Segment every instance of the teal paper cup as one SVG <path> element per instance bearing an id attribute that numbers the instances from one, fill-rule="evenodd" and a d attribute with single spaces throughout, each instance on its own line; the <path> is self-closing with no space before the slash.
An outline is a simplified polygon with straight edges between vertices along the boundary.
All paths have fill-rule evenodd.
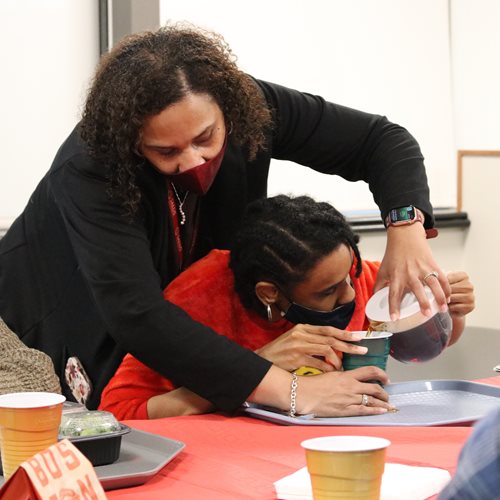
<path id="1" fill-rule="evenodd" d="M 351 370 L 365 366 L 375 366 L 380 368 L 385 371 L 390 348 L 390 338 L 393 334 L 389 332 L 371 332 L 361 331 L 359 332 L 353 332 L 363 336 L 362 340 L 352 343 L 360 346 L 367 347 L 368 351 L 366 354 L 356 354 L 344 353 L 342 362 L 344 370 Z"/>

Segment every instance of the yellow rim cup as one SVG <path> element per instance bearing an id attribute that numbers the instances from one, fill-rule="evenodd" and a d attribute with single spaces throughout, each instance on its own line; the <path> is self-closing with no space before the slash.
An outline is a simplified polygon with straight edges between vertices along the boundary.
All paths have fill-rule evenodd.
<path id="1" fill-rule="evenodd" d="M 58 442 L 58 434 L 63 404 L 66 398 L 60 394 L 40 392 L 23 392 L 0 395 L 0 446 L 3 472 L 6 482 L 20 464 L 39 452 Z"/>
<path id="2" fill-rule="evenodd" d="M 340 499 L 347 500 L 379 500 L 380 496 L 381 483 L 385 465 L 386 449 L 391 443 L 388 439 L 366 436 L 328 436 L 310 439 L 302 442 L 301 446 L 305 449 L 307 466 L 310 475 L 314 500 Z"/>

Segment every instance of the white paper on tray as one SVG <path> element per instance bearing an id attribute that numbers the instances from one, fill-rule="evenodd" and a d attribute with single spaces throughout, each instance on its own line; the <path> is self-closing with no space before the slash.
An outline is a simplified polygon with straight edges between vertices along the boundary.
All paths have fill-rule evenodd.
<path id="1" fill-rule="evenodd" d="M 449 471 L 439 468 L 412 466 L 400 464 L 386 463 L 382 481 L 381 492 L 381 500 L 424 500 L 440 492 L 451 478 Z M 274 483 L 278 500 L 312 500 L 312 492 L 309 474 L 305 467 L 279 480 Z"/>

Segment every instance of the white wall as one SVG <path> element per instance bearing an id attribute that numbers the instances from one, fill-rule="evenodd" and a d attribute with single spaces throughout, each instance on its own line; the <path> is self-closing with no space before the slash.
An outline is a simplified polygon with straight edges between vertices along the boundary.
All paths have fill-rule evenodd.
<path id="1" fill-rule="evenodd" d="M 474 325 L 499 329 L 499 295 L 497 287 L 500 282 L 500 268 L 498 264 L 498 249 L 500 245 L 500 223 L 497 216 L 500 211 L 500 198 L 497 193 L 500 179 L 500 155 L 489 157 L 463 156 L 463 189 L 462 193 L 463 209 L 468 212 L 472 223 L 462 250 L 464 255 L 464 267 L 472 277 L 476 286 L 476 309 L 470 318 Z M 500 363 L 500 351 L 498 357 Z"/>
<path id="2" fill-rule="evenodd" d="M 496 250 L 500 244 L 500 226 L 497 215 L 500 208 L 498 189 L 500 182 L 500 3 L 496 0 L 451 0 L 451 15 L 452 65 L 456 138 L 457 150 L 492 150 L 498 152 L 490 157 L 480 156 L 463 156 L 462 209 L 467 212 L 472 226 L 466 231 L 463 244 L 456 246 L 448 245 L 448 255 L 461 254 L 463 258 L 463 269 L 468 272 L 475 286 L 476 309 L 468 319 L 470 325 L 499 329 L 498 314 L 499 304 L 496 286 L 500 281 L 500 270 L 496 261 Z M 448 256 L 442 255 L 443 263 Z"/>
<path id="3" fill-rule="evenodd" d="M 81 103 L 99 56 L 98 15 L 98 2 L 87 0 L 0 0 L 0 58 L 2 66 L 2 77 L 0 81 L 0 106 L 2 117 L 0 124 L 2 159 L 0 170 L 0 218 L 12 219 L 21 212 L 35 186 L 48 169 L 59 146 L 78 121 Z"/>
<path id="4" fill-rule="evenodd" d="M 453 83 L 457 149 L 500 150 L 500 0 L 451 0 L 452 52 Z"/>
<path id="5" fill-rule="evenodd" d="M 160 20 L 163 25 L 168 20 L 186 20 L 221 33 L 237 55 L 240 67 L 257 77 L 321 95 L 332 101 L 371 112 L 387 115 L 390 120 L 408 128 L 421 144 L 426 159 L 432 202 L 437 206 L 454 206 L 456 200 L 455 183 L 451 182 L 447 191 L 437 187 L 455 177 L 455 157 L 450 72 L 448 10 L 448 0 L 277 0 L 254 0 L 245 8 L 236 9 L 233 0 L 160 0 Z M 342 210 L 376 208 L 366 183 L 351 183 L 311 172 L 305 176 L 303 167 L 276 162 L 271 170 L 270 193 L 285 192 L 302 193 L 306 190 L 318 198 L 329 200 Z M 288 169 L 286 177 L 279 172 L 282 168 Z"/>
<path id="6" fill-rule="evenodd" d="M 500 149 L 500 100 L 497 96 L 500 85 L 500 4 L 497 0 L 362 0 L 343 1 L 301 0 L 255 0 L 242 14 L 230 0 L 182 0 L 158 0 L 162 23 L 169 19 L 186 19 L 222 32 L 239 57 L 240 65 L 257 76 L 325 95 L 329 99 L 362 109 L 386 114 L 390 119 L 406 126 L 420 142 L 425 156 L 431 188 L 431 199 L 435 206 L 456 206 L 456 149 Z M 48 167 L 58 146 L 77 121 L 85 90 L 98 58 L 98 2 L 89 0 L 0 0 L 0 53 L 3 77 L 0 83 L 0 104 L 3 119 L 0 126 L 3 161 L 0 167 L 0 226 L 20 212 L 36 184 Z M 318 198 L 330 199 L 343 210 L 375 207 L 365 183 L 349 183 L 310 172 L 305 178 L 303 168 L 276 164 L 271 171 L 271 192 L 303 192 L 304 186 Z M 286 168 L 289 184 L 284 184 L 278 168 Z M 451 48 L 448 33 L 448 13 L 451 20 Z"/>

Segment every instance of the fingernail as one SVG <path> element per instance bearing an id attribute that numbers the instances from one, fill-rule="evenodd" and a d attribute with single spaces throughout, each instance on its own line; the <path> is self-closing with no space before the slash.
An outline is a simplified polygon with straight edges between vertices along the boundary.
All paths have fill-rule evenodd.
<path id="1" fill-rule="evenodd" d="M 351 336 L 352 340 L 357 341 L 361 340 L 363 338 L 360 334 L 356 333 L 353 333 Z"/>
<path id="2" fill-rule="evenodd" d="M 384 413 L 388 412 L 387 408 L 379 408 L 378 407 L 379 413 Z"/>
<path id="3" fill-rule="evenodd" d="M 391 321 L 395 321 L 399 318 L 398 317 L 395 313 L 391 313 L 390 315 Z"/>
<path id="4" fill-rule="evenodd" d="M 448 306 L 444 304 L 440 307 L 441 312 L 447 312 L 448 310 Z"/>
<path id="5" fill-rule="evenodd" d="M 451 301 L 451 296 L 449 297 L 447 297 L 447 303 L 449 304 Z"/>
<path id="6" fill-rule="evenodd" d="M 424 317 L 425 316 L 430 317 L 432 316 L 432 312 L 430 308 L 427 308 L 423 310 Z"/>
<path id="7" fill-rule="evenodd" d="M 368 348 L 363 346 L 360 346 L 356 348 L 356 351 L 362 354 L 364 354 L 368 352 Z"/>

